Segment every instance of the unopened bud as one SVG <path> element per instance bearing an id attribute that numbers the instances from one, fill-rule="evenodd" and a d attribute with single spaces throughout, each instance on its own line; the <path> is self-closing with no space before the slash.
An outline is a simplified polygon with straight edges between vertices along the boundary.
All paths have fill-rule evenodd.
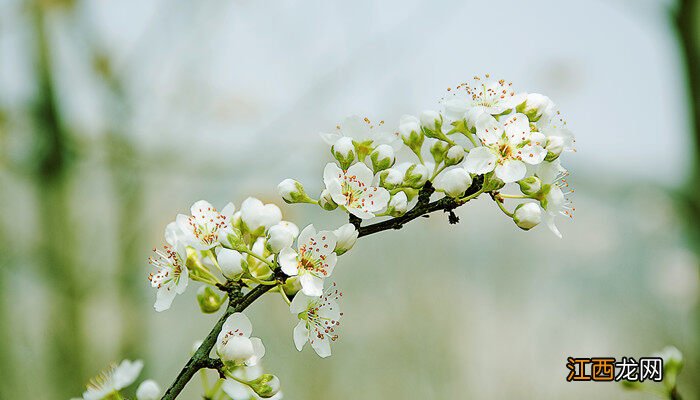
<path id="1" fill-rule="evenodd" d="M 324 189 L 321 193 L 318 201 L 318 205 L 325 210 L 330 211 L 334 210 L 338 207 L 337 203 L 334 202 L 330 193 L 328 190 Z"/>
<path id="2" fill-rule="evenodd" d="M 281 221 L 281 222 L 271 227 L 268 231 L 268 235 L 266 243 L 268 249 L 275 254 L 280 252 L 284 247 L 291 247 L 295 239 L 299 234 L 299 228 L 294 224 L 287 221 Z"/>
<path id="3" fill-rule="evenodd" d="M 395 161 L 394 150 L 391 146 L 384 144 L 377 146 L 374 150 L 370 155 L 371 163 L 372 161 L 373 170 L 375 174 L 381 171 L 391 167 Z"/>
<path id="4" fill-rule="evenodd" d="M 549 108 L 553 106 L 553 102 L 546 96 L 536 93 L 529 93 L 524 102 L 516 107 L 516 110 L 526 115 L 531 122 L 535 122 L 539 120 L 544 112 Z"/>
<path id="5" fill-rule="evenodd" d="M 545 148 L 548 152 L 544 160 L 550 162 L 555 160 L 559 157 L 563 150 L 565 145 L 565 141 L 563 137 L 559 136 L 554 136 L 554 135 L 547 138 L 546 144 Z"/>
<path id="6" fill-rule="evenodd" d="M 436 164 L 438 164 L 443 161 L 447 152 L 449 145 L 445 142 L 438 140 L 430 148 L 430 152 L 434 159 Z"/>
<path id="7" fill-rule="evenodd" d="M 337 239 L 336 242 L 336 246 L 334 250 L 337 255 L 341 255 L 350 250 L 354 245 L 358 237 L 359 232 L 353 224 L 349 223 L 343 225 L 337 229 L 333 231 Z"/>
<path id="8" fill-rule="evenodd" d="M 456 167 L 455 168 L 449 169 L 439 174 L 435 180 L 434 185 L 435 189 L 442 192 L 451 197 L 461 197 L 472 184 L 472 177 L 464 168 Z"/>
<path id="9" fill-rule="evenodd" d="M 536 226 L 541 222 L 542 218 L 542 211 L 540 207 L 536 203 L 530 202 L 526 202 L 528 203 L 523 203 L 517 206 L 514 212 L 513 220 L 518 227 L 524 230 L 528 230 Z"/>
<path id="10" fill-rule="evenodd" d="M 159 385 L 153 380 L 149 379 L 142 382 L 138 387 L 136 392 L 136 396 L 137 400 L 158 400 L 161 395 L 161 389 Z"/>
<path id="11" fill-rule="evenodd" d="M 245 263 L 243 255 L 239 251 L 223 248 L 222 248 L 217 251 L 217 261 L 221 269 L 223 274 L 226 278 L 234 280 L 240 277 L 244 270 L 244 263 Z"/>
<path id="12" fill-rule="evenodd" d="M 450 147 L 445 156 L 445 164 L 449 166 L 451 165 L 455 165 L 459 163 L 464 159 L 465 153 L 464 148 L 458 144 L 454 146 Z"/>
<path id="13" fill-rule="evenodd" d="M 399 127 L 399 132 L 404 143 L 416 154 L 420 154 L 420 150 L 424 140 L 424 135 L 420 126 L 420 121 L 416 117 L 408 115 L 401 116 Z"/>
<path id="14" fill-rule="evenodd" d="M 347 170 L 355 159 L 355 147 L 351 138 L 347 137 L 340 137 L 331 148 L 331 152 L 336 160 L 340 163 L 340 165 L 343 170 Z"/>
<path id="15" fill-rule="evenodd" d="M 279 392 L 280 388 L 280 380 L 275 375 L 269 374 L 263 374 L 258 378 L 248 382 L 248 386 L 259 396 L 263 398 L 269 398 L 275 395 Z"/>
<path id="16" fill-rule="evenodd" d="M 413 164 L 409 166 L 405 173 L 404 179 L 404 183 L 408 186 L 415 188 L 421 188 L 426 182 L 428 178 L 429 174 L 427 167 L 421 164 Z"/>
<path id="17" fill-rule="evenodd" d="M 403 183 L 404 177 L 404 173 L 396 168 L 390 168 L 385 170 L 380 173 L 380 185 L 385 188 L 389 189 L 393 189 L 397 187 Z"/>
<path id="18" fill-rule="evenodd" d="M 391 216 L 396 217 L 400 216 L 406 213 L 408 206 L 408 199 L 406 193 L 401 191 L 396 194 L 392 196 L 388 205 L 387 211 Z"/>
<path id="19" fill-rule="evenodd" d="M 223 302 L 221 297 L 214 289 L 207 285 L 205 285 L 200 287 L 197 293 L 197 300 L 199 305 L 202 312 L 207 313 L 213 313 L 219 310 Z"/>
<path id="20" fill-rule="evenodd" d="M 306 194 L 302 184 L 296 180 L 290 179 L 284 179 L 278 186 L 278 191 L 281 196 L 286 203 L 307 203 L 314 201 Z"/>
<path id="21" fill-rule="evenodd" d="M 431 110 L 426 110 L 421 113 L 420 118 L 420 123 L 426 130 L 433 131 L 439 131 L 441 127 L 442 123 L 442 116 L 438 112 Z"/>
<path id="22" fill-rule="evenodd" d="M 534 196 L 538 194 L 542 188 L 542 181 L 538 177 L 534 176 L 529 177 L 525 178 L 518 181 L 519 186 L 522 193 L 528 196 Z"/>

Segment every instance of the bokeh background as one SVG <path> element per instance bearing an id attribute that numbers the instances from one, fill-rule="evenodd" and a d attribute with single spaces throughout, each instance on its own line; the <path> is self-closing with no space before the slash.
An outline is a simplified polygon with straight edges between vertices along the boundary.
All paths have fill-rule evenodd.
<path id="1" fill-rule="evenodd" d="M 280 376 L 287 399 L 619 399 L 646 398 L 609 383 L 566 383 L 565 356 L 645 356 L 673 344 L 685 354 L 686 364 L 679 387 L 687 399 L 700 397 L 699 320 L 700 183 L 697 160 L 700 131 L 700 7 L 697 0 L 485 1 L 330 1 L 0 0 L 0 352 L 0 399 L 64 399 L 81 394 L 84 382 L 112 361 L 141 357 L 146 363 L 145 374 L 167 387 L 188 357 L 192 343 L 208 332 L 217 316 L 199 314 L 193 288 L 160 315 L 151 310 L 154 295 L 146 279 L 150 249 L 161 245 L 163 226 L 201 197 L 220 205 L 252 195 L 281 204 L 274 190 L 281 178 L 297 177 L 314 193 L 321 188 L 321 171 L 329 155 L 317 133 L 331 129 L 346 115 L 358 114 L 397 123 L 400 115 L 437 107 L 446 87 L 483 72 L 514 81 L 517 89 L 546 93 L 559 104 L 578 139 L 578 152 L 567 159 L 575 189 L 576 219 L 562 222 L 563 241 L 542 228 L 522 233 L 486 198 L 457 211 L 462 223 L 452 227 L 441 214 L 362 241 L 342 260 L 334 275 L 344 292 L 344 324 L 332 358 L 320 360 L 309 349 L 298 355 L 292 344 L 293 317 L 275 295 L 249 309 L 256 333 L 267 345 L 266 368 Z M 312 206 L 281 206 L 287 220 L 332 228 L 344 221 Z M 193 381 L 181 398 L 199 399 L 199 381 Z"/>

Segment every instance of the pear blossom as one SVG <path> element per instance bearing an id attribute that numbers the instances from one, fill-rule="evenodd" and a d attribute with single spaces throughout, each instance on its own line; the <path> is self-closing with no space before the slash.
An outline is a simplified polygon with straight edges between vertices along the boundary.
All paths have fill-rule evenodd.
<path id="1" fill-rule="evenodd" d="M 194 203 L 190 210 L 192 215 L 188 216 L 179 213 L 176 219 L 177 225 L 183 232 L 188 245 L 198 250 L 207 250 L 218 245 L 221 241 L 226 239 L 226 235 L 231 228 L 231 217 L 234 213 L 235 207 L 232 203 L 228 203 L 220 213 L 208 202 L 203 199 Z"/>
<path id="2" fill-rule="evenodd" d="M 356 115 L 348 117 L 338 124 L 334 133 L 321 133 L 322 139 L 328 144 L 332 146 L 336 144 L 340 138 L 346 137 L 357 143 L 369 143 L 370 145 L 387 144 L 391 145 L 397 143 L 398 135 L 392 133 L 384 127 L 384 121 L 374 124 L 367 118 L 362 118 Z"/>
<path id="3" fill-rule="evenodd" d="M 420 115 L 419 119 L 422 126 L 428 129 L 432 130 L 436 129 L 438 123 L 441 123 L 442 117 L 439 112 L 431 110 L 424 110 Z"/>
<path id="4" fill-rule="evenodd" d="M 328 163 L 324 170 L 324 180 L 326 187 L 334 202 L 343 207 L 352 214 L 360 218 L 365 219 L 374 217 L 376 213 L 384 209 L 388 203 L 389 197 L 389 193 L 386 189 L 372 185 L 374 176 L 371 170 L 363 163 L 358 163 L 351 166 L 346 172 L 333 163 Z"/>
<path id="5" fill-rule="evenodd" d="M 240 214 L 241 221 L 250 232 L 258 233 L 280 222 L 282 218 L 281 210 L 275 204 L 265 204 L 257 198 L 249 197 L 242 202 Z"/>
<path id="6" fill-rule="evenodd" d="M 284 179 L 278 186 L 278 191 L 280 195 L 286 203 L 290 203 L 313 202 L 306 193 L 302 184 L 296 180 L 290 179 Z"/>
<path id="7" fill-rule="evenodd" d="M 289 276 L 298 276 L 303 291 L 306 295 L 320 297 L 323 292 L 323 283 L 325 278 L 331 275 L 337 261 L 337 256 L 334 252 L 337 242 L 336 236 L 333 232 L 327 231 L 317 232 L 313 225 L 308 225 L 300 234 L 297 243 L 297 252 L 290 247 L 283 248 L 277 258 L 282 271 Z"/>
<path id="8" fill-rule="evenodd" d="M 299 234 L 299 228 L 293 223 L 286 221 L 282 221 L 270 227 L 268 231 L 267 244 L 268 248 L 274 253 L 279 253 L 283 248 L 291 246 Z"/>
<path id="9" fill-rule="evenodd" d="M 158 400 L 162 393 L 160 386 L 153 380 L 148 379 L 142 382 L 138 387 L 136 392 L 136 396 L 137 400 Z"/>
<path id="10" fill-rule="evenodd" d="M 395 167 L 403 176 L 403 183 L 408 186 L 416 188 L 422 187 L 428 179 L 430 174 L 430 169 L 433 165 L 430 163 L 420 164 L 416 164 L 409 162 L 404 162 L 399 164 Z"/>
<path id="11" fill-rule="evenodd" d="M 465 153 L 464 149 L 461 145 L 456 145 L 449 148 L 445 155 L 445 163 L 448 165 L 455 165 L 459 163 L 464 159 Z"/>
<path id="12" fill-rule="evenodd" d="M 473 82 L 467 82 L 457 85 L 457 87 L 448 89 L 450 94 L 443 100 L 446 116 L 451 120 L 459 120 L 467 117 L 466 112 L 474 112 L 473 116 L 483 113 L 490 115 L 498 115 L 516 107 L 526 99 L 526 94 L 522 93 L 518 94 L 511 88 L 512 84 L 503 80 L 491 80 L 487 74 L 486 79 L 478 77 L 474 77 Z"/>
<path id="13" fill-rule="evenodd" d="M 118 365 L 113 365 L 107 370 L 90 380 L 87 386 L 87 390 L 83 394 L 83 400 L 99 400 L 104 399 L 116 393 L 120 390 L 131 385 L 136 379 L 140 373 L 143 367 L 143 363 L 140 359 L 135 361 L 124 360 Z"/>
<path id="14" fill-rule="evenodd" d="M 451 197 L 461 197 L 472 184 L 472 176 L 462 167 L 452 167 L 440 173 L 436 178 L 434 184 L 435 189 L 444 193 Z"/>
<path id="15" fill-rule="evenodd" d="M 358 238 L 359 233 L 355 226 L 351 222 L 343 225 L 337 229 L 333 231 L 337 239 L 336 244 L 334 251 L 337 255 L 341 255 L 350 250 L 354 245 Z"/>
<path id="16" fill-rule="evenodd" d="M 529 121 L 525 115 L 518 113 L 502 117 L 502 122 L 487 114 L 483 114 L 476 122 L 477 134 L 483 145 L 472 149 L 467 156 L 465 162 L 465 167 L 470 173 L 483 174 L 495 170 L 495 175 L 505 183 L 515 182 L 525 177 L 527 170 L 526 164 L 536 165 L 542 162 L 547 155 L 547 151 L 543 148 L 544 136 L 540 133 L 530 131 Z"/>
<path id="17" fill-rule="evenodd" d="M 550 230 L 561 239 L 562 236 L 555 224 L 555 217 L 561 215 L 572 218 L 574 209 L 571 202 L 567 197 L 574 190 L 562 190 L 568 188 L 568 184 L 565 178 L 568 174 L 567 170 L 561 165 L 558 159 L 552 162 L 545 162 L 540 165 L 536 174 L 543 183 L 543 195 L 540 199 L 540 203 L 545 212 L 543 216 L 545 222 Z"/>
<path id="18" fill-rule="evenodd" d="M 155 311 L 160 312 L 169 309 L 176 295 L 181 294 L 185 291 L 189 280 L 188 270 L 185 265 L 185 261 L 187 257 L 185 246 L 181 243 L 177 243 L 177 248 L 168 245 L 164 246 L 163 251 L 154 249 L 156 256 L 149 258 L 149 263 L 155 267 L 157 271 L 149 274 L 148 278 L 152 287 L 157 289 L 156 296 L 156 301 L 154 305 Z"/>
<path id="19" fill-rule="evenodd" d="M 380 173 L 380 185 L 387 188 L 392 189 L 402 184 L 404 179 L 404 172 L 403 172 L 396 168 L 390 168 L 385 170 Z"/>
<path id="20" fill-rule="evenodd" d="M 229 279 L 237 279 L 243 272 L 244 256 L 238 251 L 221 247 L 216 250 L 218 263 L 224 276 Z"/>
<path id="21" fill-rule="evenodd" d="M 302 292 L 297 293 L 291 303 L 290 308 L 290 312 L 298 317 L 299 321 L 294 330 L 293 335 L 295 346 L 300 352 L 308 341 L 318 355 L 323 358 L 330 356 L 331 354 L 330 342 L 337 340 L 338 336 L 335 331 L 342 316 L 338 302 L 342 294 L 336 287 L 335 282 L 323 294 L 320 298 L 306 295 Z"/>
<path id="22" fill-rule="evenodd" d="M 216 346 L 217 353 L 224 363 L 236 366 L 244 365 L 249 366 L 256 365 L 260 359 L 265 355 L 265 348 L 260 338 L 250 337 L 252 330 L 252 325 L 246 314 L 237 312 L 230 315 L 224 323 L 221 331 L 218 336 Z"/>
<path id="23" fill-rule="evenodd" d="M 563 152 L 571 152 L 575 151 L 575 138 L 572 132 L 566 127 L 566 123 L 560 116 L 558 111 L 548 111 L 536 125 L 539 130 L 546 138 L 546 142 L 545 149 L 548 151 L 547 160 L 551 161 L 559 156 Z"/>
<path id="24" fill-rule="evenodd" d="M 375 173 L 385 169 L 389 168 L 393 165 L 395 161 L 395 157 L 394 150 L 391 146 L 383 144 L 378 146 L 374 149 L 370 155 L 370 159 Z"/>

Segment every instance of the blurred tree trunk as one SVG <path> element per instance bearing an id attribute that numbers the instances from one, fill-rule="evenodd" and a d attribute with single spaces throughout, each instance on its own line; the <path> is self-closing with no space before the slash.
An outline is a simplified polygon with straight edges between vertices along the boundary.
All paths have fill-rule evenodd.
<path id="1" fill-rule="evenodd" d="M 688 218 L 685 218 L 690 245 L 699 260 L 700 258 L 700 9 L 698 0 L 679 0 L 675 12 L 672 16 L 680 46 L 682 61 L 687 82 L 687 96 L 694 157 L 692 167 L 691 175 L 684 194 L 684 205 Z M 686 381 L 695 383 L 695 392 L 700 392 L 700 382 L 697 378 L 700 374 L 698 367 L 700 355 L 698 350 L 699 342 L 697 338 L 694 344 L 696 350 L 694 354 L 684 354 L 689 362 L 682 376 Z M 695 317 L 696 335 L 700 335 L 700 307 L 696 306 Z M 683 387 L 679 387 L 682 392 Z"/>
<path id="2" fill-rule="evenodd" d="M 35 68 L 37 89 L 32 111 L 37 149 L 35 174 L 37 186 L 39 226 L 42 251 L 42 272 L 52 290 L 51 303 L 47 305 L 49 318 L 48 327 L 50 362 L 47 367 L 53 379 L 51 385 L 56 399 L 66 399 L 80 393 L 80 383 L 85 378 L 82 357 L 86 350 L 83 344 L 84 338 L 80 305 L 83 294 L 79 279 L 80 268 L 77 264 L 75 232 L 75 224 L 71 217 L 71 204 L 68 178 L 72 159 L 69 134 L 63 125 L 60 117 L 52 72 L 52 58 L 46 21 L 47 11 L 45 2 L 32 3 L 32 20 L 36 45 L 35 50 Z"/>

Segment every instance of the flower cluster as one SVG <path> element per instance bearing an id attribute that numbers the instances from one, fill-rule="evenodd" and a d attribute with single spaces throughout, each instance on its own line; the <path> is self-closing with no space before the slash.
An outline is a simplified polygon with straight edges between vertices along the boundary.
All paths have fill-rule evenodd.
<path id="1" fill-rule="evenodd" d="M 544 221 L 556 235 L 561 236 L 553 221 L 559 215 L 572 216 L 564 170 L 559 156 L 574 149 L 574 139 L 551 99 L 539 94 L 514 92 L 509 82 L 489 80 L 487 76 L 449 89 L 441 111 L 424 111 L 418 116 L 404 115 L 392 129 L 388 124 L 354 116 L 337 125 L 334 132 L 320 135 L 329 146 L 332 159 L 322 170 L 322 184 L 315 197 L 308 194 L 300 182 L 287 178 L 277 186 L 284 202 L 314 204 L 324 210 L 345 213 L 349 222 L 335 229 L 318 229 L 312 224 L 302 228 L 284 219 L 278 206 L 247 197 L 237 210 L 231 202 L 219 210 L 204 199 L 193 204 L 188 215 L 179 215 L 165 229 L 165 249 L 156 251 L 150 262 L 155 269 L 148 278 L 156 292 L 155 311 L 169 310 L 177 294 L 182 294 L 192 281 L 198 282 L 197 300 L 203 313 L 214 313 L 228 300 L 229 304 L 216 330 L 196 350 L 196 357 L 185 368 L 217 368 L 222 378 L 211 388 L 206 388 L 206 398 L 225 396 L 236 399 L 281 398 L 279 378 L 264 372 L 260 364 L 266 350 L 261 339 L 251 336 L 254 327 L 242 310 L 263 293 L 277 292 L 296 319 L 296 327 L 290 329 L 295 347 L 301 352 L 307 342 L 320 357 L 331 356 L 331 342 L 336 341 L 342 313 L 338 302 L 343 295 L 334 283 L 328 283 L 340 256 L 352 249 L 358 237 L 382 230 L 401 227 L 406 222 L 438 209 L 449 212 L 486 192 L 518 227 L 528 230 Z M 115 369 L 85 393 L 84 399 L 107 398 L 136 379 Z M 159 389 L 151 382 L 136 394 L 139 399 L 152 398 Z M 218 357 L 215 364 L 193 364 L 208 356 L 213 347 Z M 506 199 L 519 202 L 510 210 L 506 205 Z M 450 213 L 450 222 L 457 222 L 456 216 Z M 367 225 L 374 218 L 382 221 Z"/>
<path id="2" fill-rule="evenodd" d="M 395 129 L 388 129 L 384 121 L 374 125 L 368 118 L 350 117 L 337 126 L 335 133 L 321 135 L 331 145 L 330 152 L 335 160 L 325 166 L 323 173 L 324 188 L 316 200 L 306 193 L 301 183 L 288 178 L 278 186 L 284 200 L 289 203 L 313 203 L 330 212 L 339 208 L 362 220 L 386 216 L 399 217 L 408 211 L 420 191 L 429 182 L 435 190 L 452 199 L 457 206 L 483 193 L 489 193 L 502 211 L 519 227 L 527 231 L 544 221 L 557 236 L 561 235 L 554 222 L 555 217 L 561 215 L 572 217 L 573 208 L 567 196 L 573 192 L 566 181 L 567 171 L 561 166 L 560 157 L 563 153 L 574 151 L 574 138 L 553 102 L 542 94 L 517 92 L 505 80 L 491 80 L 487 75 L 448 89 L 448 94 L 442 99 L 443 111 L 423 111 L 419 117 L 408 115 L 402 116 Z M 521 202 L 510 211 L 505 205 L 505 198 Z M 480 184 L 475 185 L 478 176 Z"/>

